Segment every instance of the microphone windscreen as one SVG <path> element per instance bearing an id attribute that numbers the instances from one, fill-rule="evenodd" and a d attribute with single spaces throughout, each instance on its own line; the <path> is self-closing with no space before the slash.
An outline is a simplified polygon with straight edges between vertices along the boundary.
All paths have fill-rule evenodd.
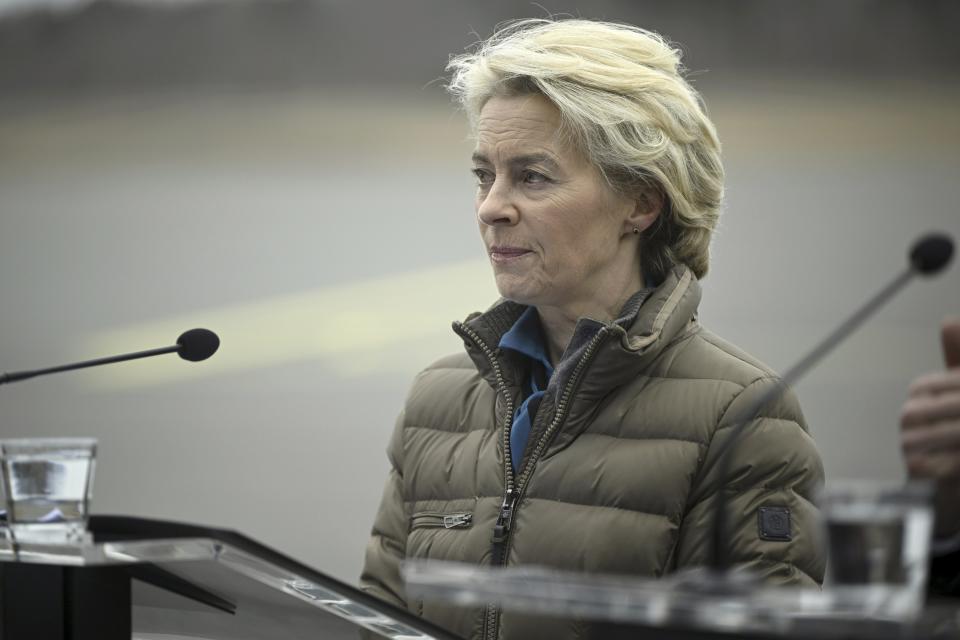
<path id="1" fill-rule="evenodd" d="M 952 258 L 954 245 L 953 240 L 945 234 L 930 234 L 918 240 L 914 245 L 910 253 L 910 261 L 913 268 L 921 274 L 932 275 L 944 268 Z"/>
<path id="2" fill-rule="evenodd" d="M 209 330 L 201 328 L 196 328 L 185 332 L 178 337 L 177 344 L 179 347 L 178 353 L 180 357 L 186 360 L 195 362 L 205 360 L 214 354 L 218 349 L 220 342 L 218 336 L 213 332 Z"/>

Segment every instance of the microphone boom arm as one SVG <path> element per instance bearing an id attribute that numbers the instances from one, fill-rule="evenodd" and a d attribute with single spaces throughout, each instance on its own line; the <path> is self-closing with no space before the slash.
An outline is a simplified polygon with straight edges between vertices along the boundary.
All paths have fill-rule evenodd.
<path id="1" fill-rule="evenodd" d="M 42 375 L 67 371 L 137 359 L 176 352 L 180 349 L 180 344 L 172 346 L 96 359 L 44 369 L 7 373 L 0 375 L 0 385 L 27 379 Z"/>

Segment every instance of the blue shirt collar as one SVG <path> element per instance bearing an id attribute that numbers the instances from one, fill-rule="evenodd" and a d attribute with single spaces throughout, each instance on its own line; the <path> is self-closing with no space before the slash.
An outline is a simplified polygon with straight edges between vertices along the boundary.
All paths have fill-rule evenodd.
<path id="1" fill-rule="evenodd" d="M 547 355 L 538 313 L 535 307 L 529 306 L 520 316 L 509 330 L 500 338 L 499 347 L 513 350 L 542 364 L 546 371 L 548 379 L 553 373 L 553 367 Z"/>

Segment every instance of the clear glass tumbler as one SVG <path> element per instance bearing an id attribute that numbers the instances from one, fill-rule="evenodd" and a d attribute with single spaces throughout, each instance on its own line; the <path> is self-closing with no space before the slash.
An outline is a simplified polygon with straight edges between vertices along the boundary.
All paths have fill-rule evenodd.
<path id="1" fill-rule="evenodd" d="M 0 440 L 0 463 L 6 506 L 8 531 L 17 543 L 66 543 L 82 541 L 86 532 L 95 466 L 96 440 L 87 438 L 38 438 Z"/>
<path id="2" fill-rule="evenodd" d="M 820 496 L 820 506 L 824 519 L 829 555 L 825 595 L 829 595 L 833 607 L 837 612 L 883 619 L 908 621 L 920 614 L 924 602 L 933 519 L 931 504 L 932 486 L 925 483 L 910 483 L 902 485 L 862 481 L 846 481 L 826 487 Z"/>

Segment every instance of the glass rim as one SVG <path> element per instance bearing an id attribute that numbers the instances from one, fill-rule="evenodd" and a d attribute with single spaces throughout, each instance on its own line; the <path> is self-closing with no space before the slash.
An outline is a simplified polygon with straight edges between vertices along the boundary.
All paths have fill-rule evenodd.
<path id="1" fill-rule="evenodd" d="M 45 438 L 39 437 L 37 438 L 16 438 L 0 439 L 0 452 L 5 454 L 12 450 L 27 451 L 47 451 L 55 449 L 68 449 L 73 450 L 84 449 L 95 450 L 98 439 L 90 437 L 59 437 Z"/>

